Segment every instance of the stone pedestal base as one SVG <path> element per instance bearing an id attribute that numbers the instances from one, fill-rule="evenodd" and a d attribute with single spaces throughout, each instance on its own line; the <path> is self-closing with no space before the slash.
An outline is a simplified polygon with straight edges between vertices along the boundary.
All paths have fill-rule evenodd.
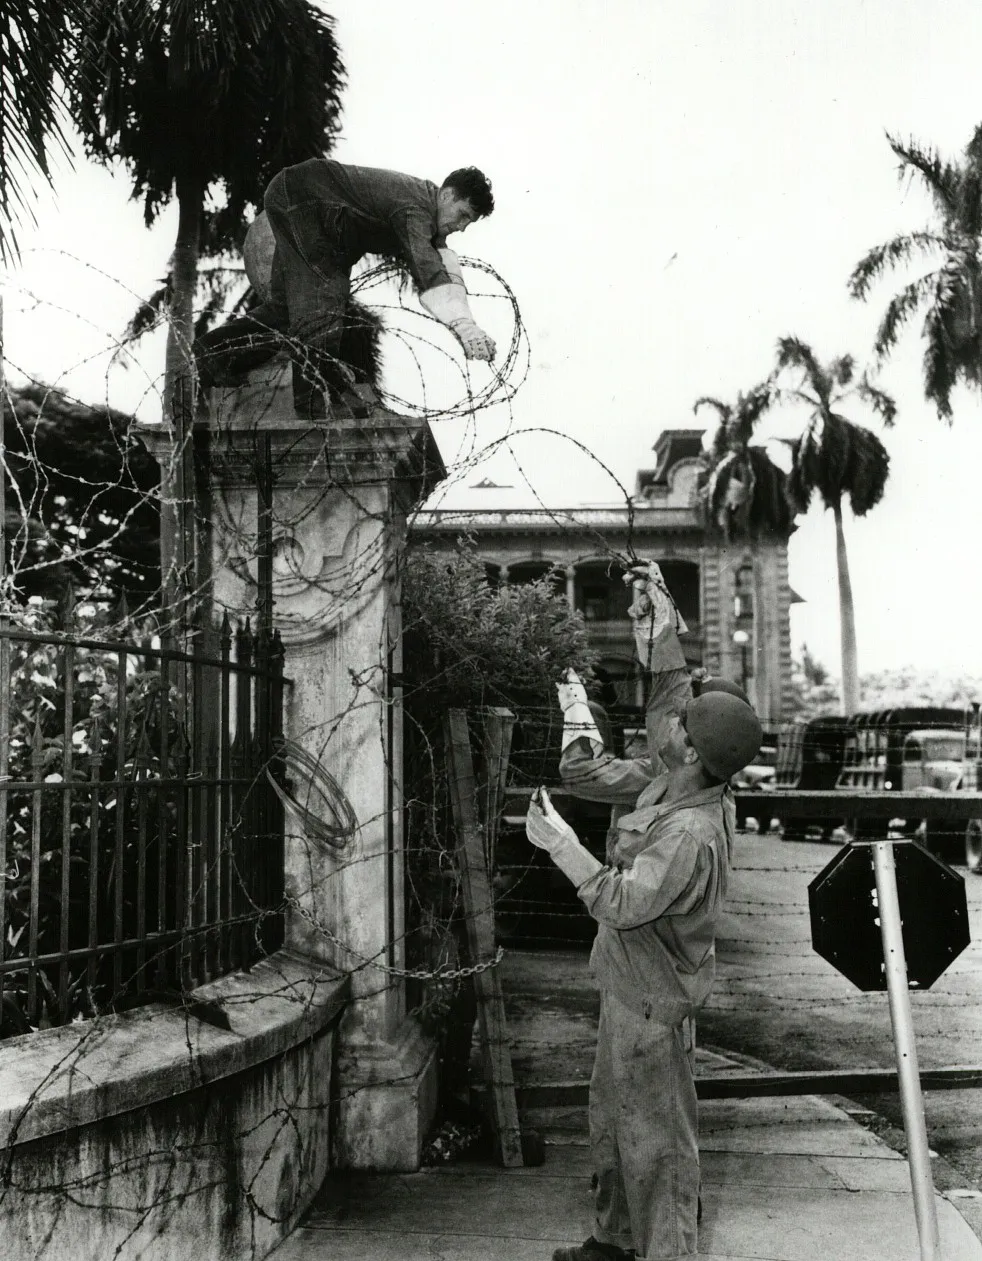
<path id="1" fill-rule="evenodd" d="M 420 1168 L 422 1148 L 436 1112 L 438 1086 L 436 1044 L 421 1031 L 414 1020 L 406 1020 L 395 1043 L 361 1043 L 343 1037 L 339 1050 L 337 1090 L 338 1114 L 334 1134 L 332 1167 L 337 1168 L 394 1172 L 413 1172 Z"/>

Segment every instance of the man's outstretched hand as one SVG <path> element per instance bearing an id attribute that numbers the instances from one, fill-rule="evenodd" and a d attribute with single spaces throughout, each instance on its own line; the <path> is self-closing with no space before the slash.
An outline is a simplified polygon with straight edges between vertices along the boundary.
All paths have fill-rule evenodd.
<path id="1" fill-rule="evenodd" d="M 559 703 L 564 715 L 564 725 L 562 743 L 563 751 L 578 738 L 585 737 L 590 741 L 595 756 L 603 749 L 603 743 L 593 714 L 589 706 L 586 689 L 573 668 L 568 668 L 556 686 Z"/>
<path id="2" fill-rule="evenodd" d="M 555 809 L 545 788 L 540 786 L 532 795 L 529 805 L 526 820 L 526 834 L 531 843 L 553 855 L 568 844 L 578 842 L 578 836 Z"/>
<path id="3" fill-rule="evenodd" d="M 463 346 L 466 358 L 492 362 L 496 354 L 496 346 L 494 342 L 473 320 L 465 319 L 458 319 L 451 326 Z"/>
<path id="4" fill-rule="evenodd" d="M 653 561 L 641 561 L 633 564 L 624 576 L 624 583 L 632 587 L 633 599 L 628 612 L 633 623 L 635 644 L 642 667 L 653 672 L 684 666 L 684 658 L 675 636 L 688 630 L 677 609 L 657 563 Z"/>

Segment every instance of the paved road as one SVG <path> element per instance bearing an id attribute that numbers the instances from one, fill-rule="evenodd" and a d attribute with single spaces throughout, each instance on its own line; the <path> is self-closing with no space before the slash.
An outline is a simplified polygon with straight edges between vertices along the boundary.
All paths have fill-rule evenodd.
<path id="1" fill-rule="evenodd" d="M 734 876 L 719 945 L 719 982 L 699 1025 L 701 1041 L 758 1058 L 780 1069 L 896 1067 L 886 993 L 863 994 L 812 951 L 806 886 L 838 850 L 836 845 L 788 842 L 747 833 L 740 837 Z M 982 878 L 966 874 L 972 943 L 928 992 L 911 994 L 918 1052 L 921 1068 L 982 1064 Z M 963 1178 L 966 1185 L 982 1192 L 982 1089 L 927 1093 L 925 1107 L 931 1145 Z M 893 1094 L 858 1099 L 895 1127 L 903 1128 L 898 1097 Z"/>

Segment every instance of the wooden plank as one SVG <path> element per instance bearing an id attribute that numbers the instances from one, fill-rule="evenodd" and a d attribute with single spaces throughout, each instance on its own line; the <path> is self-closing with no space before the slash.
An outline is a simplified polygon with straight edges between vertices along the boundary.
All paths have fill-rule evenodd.
<path id="1" fill-rule="evenodd" d="M 695 1081 L 698 1098 L 702 1100 L 834 1094 L 894 1093 L 899 1090 L 897 1073 L 878 1070 L 835 1070 L 765 1074 L 755 1073 L 697 1076 Z M 557 1107 L 583 1107 L 588 1103 L 589 1083 L 585 1081 L 528 1083 L 517 1087 L 518 1102 L 522 1109 Z M 923 1070 L 920 1075 L 922 1089 L 934 1091 L 982 1088 L 982 1067 L 952 1067 L 933 1070 Z"/>
<path id="2" fill-rule="evenodd" d="M 496 844 L 504 798 L 513 731 L 516 715 L 505 707 L 491 707 L 485 711 L 483 739 L 484 745 L 484 778 L 481 788 L 481 803 L 483 808 L 485 853 L 488 872 L 494 872 Z"/>
<path id="3" fill-rule="evenodd" d="M 452 807 L 457 837 L 457 856 L 460 865 L 470 959 L 473 965 L 493 959 L 495 947 L 491 890 L 477 805 L 477 793 L 466 713 L 460 709 L 450 709 L 446 720 L 446 743 Z M 480 1048 L 485 1076 L 492 1102 L 489 1110 L 504 1167 L 523 1166 L 521 1135 L 500 978 L 496 967 L 474 973 Z"/>
<path id="4" fill-rule="evenodd" d="M 737 791 L 735 795 L 742 808 L 752 815 L 762 809 L 769 809 L 774 817 L 810 817 L 832 819 L 859 818 L 888 819 L 892 818 L 921 819 L 960 822 L 982 817 L 982 792 L 957 792 L 930 794 L 869 790 L 789 790 L 779 791 Z"/>

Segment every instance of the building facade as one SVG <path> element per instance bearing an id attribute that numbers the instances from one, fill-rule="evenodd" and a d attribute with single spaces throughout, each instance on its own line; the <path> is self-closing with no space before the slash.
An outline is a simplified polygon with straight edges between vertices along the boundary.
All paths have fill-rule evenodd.
<path id="1" fill-rule="evenodd" d="M 681 640 L 690 667 L 703 666 L 744 686 L 766 725 L 775 727 L 784 719 L 791 695 L 790 609 L 794 596 L 788 581 L 787 538 L 731 543 L 708 535 L 694 500 L 704 431 L 696 429 L 665 430 L 655 445 L 656 467 L 637 473 L 635 493 L 629 505 L 561 509 L 500 507 L 504 489 L 485 482 L 471 488 L 475 507 L 422 510 L 412 523 L 411 540 L 451 552 L 461 536 L 473 539 L 492 583 L 521 583 L 548 575 L 587 622 L 590 640 L 599 655 L 599 672 L 622 704 L 640 704 L 641 692 L 628 612 L 630 593 L 622 578 L 633 557 L 657 560 L 689 630 Z"/>

